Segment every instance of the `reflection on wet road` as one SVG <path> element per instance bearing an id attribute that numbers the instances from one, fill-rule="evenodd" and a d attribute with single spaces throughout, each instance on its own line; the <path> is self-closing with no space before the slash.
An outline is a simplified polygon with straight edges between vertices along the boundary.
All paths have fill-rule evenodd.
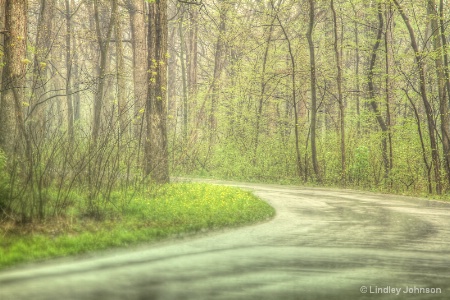
<path id="1" fill-rule="evenodd" d="M 157 244 L 113 251 L 92 256 L 58 260 L 46 263 L 25 266 L 0 272 L 0 299 L 219 299 L 450 299 L 450 204 L 397 196 L 379 195 L 352 191 L 234 183 L 238 186 L 249 189 L 276 208 L 277 214 L 273 220 L 257 225 Z"/>

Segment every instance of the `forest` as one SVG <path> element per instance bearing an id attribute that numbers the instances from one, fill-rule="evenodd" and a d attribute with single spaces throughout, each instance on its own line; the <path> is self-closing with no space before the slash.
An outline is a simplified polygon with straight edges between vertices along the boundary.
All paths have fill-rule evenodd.
<path id="1" fill-rule="evenodd" d="M 354 188 L 395 193 L 444 195 L 450 190 L 450 79 L 449 72 L 450 6 L 447 0 L 177 0 L 0 0 L 0 208 L 4 214 L 25 223 L 63 214 L 78 202 L 83 202 L 83 215 L 98 217 L 107 204 L 120 211 L 138 191 L 169 182 L 171 176 L 209 177 L 250 181 L 291 183 Z"/>

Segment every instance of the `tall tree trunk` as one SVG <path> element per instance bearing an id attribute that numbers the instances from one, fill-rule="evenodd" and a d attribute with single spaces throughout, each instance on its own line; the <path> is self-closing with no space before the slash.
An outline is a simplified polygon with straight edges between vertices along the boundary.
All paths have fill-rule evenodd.
<path id="1" fill-rule="evenodd" d="M 317 103 L 316 80 L 316 76 L 315 53 L 314 44 L 312 35 L 315 21 L 315 0 L 309 0 L 309 23 L 308 30 L 306 35 L 308 42 L 309 46 L 310 66 L 310 74 L 311 96 L 311 150 L 313 166 L 314 171 L 316 179 L 319 183 L 321 180 L 317 156 L 316 136 L 317 116 Z"/>
<path id="2" fill-rule="evenodd" d="M 355 11 L 354 33 L 355 37 L 355 63 L 356 91 L 355 93 L 357 121 L 357 132 L 358 138 L 361 134 L 360 103 L 361 88 L 360 81 L 360 66 L 359 35 L 357 17 L 357 12 Z"/>
<path id="3" fill-rule="evenodd" d="M 371 57 L 369 66 L 368 75 L 368 87 L 370 100 L 370 104 L 376 116 L 377 121 L 382 131 L 382 153 L 384 169 L 384 177 L 387 178 L 389 174 L 389 167 L 388 148 L 387 141 L 388 127 L 385 122 L 382 116 L 379 108 L 375 98 L 374 75 L 374 69 L 376 62 L 377 56 L 377 52 L 379 48 L 381 41 L 383 30 L 383 19 L 382 6 L 381 2 L 377 4 L 377 12 L 378 20 L 377 35 L 375 43 L 372 49 Z"/>
<path id="4" fill-rule="evenodd" d="M 94 0 L 94 15 L 97 38 L 100 50 L 100 62 L 99 67 L 98 82 L 95 94 L 94 105 L 94 110 L 92 126 L 92 138 L 95 145 L 101 130 L 102 118 L 103 100 L 104 96 L 105 84 L 106 80 L 105 77 L 107 69 L 107 60 L 109 53 L 109 45 L 111 38 L 112 32 L 115 22 L 115 15 L 114 11 L 116 10 L 118 0 L 112 0 L 112 5 L 111 14 L 108 27 L 107 28 L 107 32 L 105 36 L 103 36 L 101 28 L 101 23 L 99 13 L 99 0 Z"/>
<path id="5" fill-rule="evenodd" d="M 419 72 L 419 78 L 420 92 L 421 96 L 424 106 L 427 118 L 427 120 L 431 150 L 431 154 L 435 179 L 436 189 L 437 194 L 442 194 L 442 186 L 440 170 L 440 162 L 439 155 L 435 133 L 436 127 L 434 120 L 434 116 L 432 107 L 428 99 L 426 85 L 426 74 L 424 61 L 422 59 L 415 35 L 414 30 L 411 25 L 408 17 L 405 13 L 402 7 L 397 0 L 393 0 L 393 1 L 399 12 L 408 30 L 410 36 L 411 46 L 415 54 L 415 61 L 417 65 Z"/>
<path id="6" fill-rule="evenodd" d="M 78 78 L 79 78 L 79 65 L 77 43 L 77 39 L 72 27 L 72 44 L 71 48 L 73 49 L 72 59 L 71 70 L 70 74 L 74 76 L 71 77 L 76 79 L 74 83 L 73 82 L 73 87 L 72 91 L 74 92 L 73 97 L 73 111 L 74 109 L 73 116 L 74 122 L 80 120 L 81 114 L 80 86 Z M 71 0 L 71 7 L 74 8 L 75 6 L 75 0 Z"/>
<path id="7" fill-rule="evenodd" d="M 2 77 L 2 87 L 3 91 L 1 95 L 0 105 L 0 147 L 8 157 L 8 161 L 21 163 L 20 175 L 24 175 L 24 181 L 27 183 L 33 181 L 32 170 L 33 164 L 30 139 L 25 129 L 23 111 L 26 68 L 28 61 L 26 58 L 27 40 L 27 0 L 6 0 L 5 7 L 5 19 L 4 62 Z M 27 222 L 33 213 L 33 206 L 26 197 L 22 197 L 19 202 L 22 218 L 22 222 Z"/>
<path id="8" fill-rule="evenodd" d="M 124 51 L 123 49 L 122 34 L 123 36 L 121 19 L 119 13 L 118 5 L 116 5 L 114 13 L 115 15 L 115 23 L 114 27 L 116 44 L 116 52 L 117 90 L 118 116 L 119 123 L 120 129 L 120 134 L 122 135 L 126 133 L 127 125 L 127 113 L 125 89 L 126 89 L 125 72 Z"/>
<path id="9" fill-rule="evenodd" d="M 66 92 L 67 112 L 68 132 L 69 140 L 72 144 L 74 137 L 74 113 L 73 109 L 72 86 L 72 35 L 73 33 L 71 16 L 72 18 L 71 5 L 70 0 L 65 0 L 65 7 L 66 35 L 66 56 L 65 54 L 66 62 Z"/>
<path id="10" fill-rule="evenodd" d="M 169 182 L 168 152 L 167 133 L 167 127 L 166 123 L 167 119 L 167 49 L 168 51 L 167 42 L 168 33 L 167 18 L 167 0 L 157 0 L 149 4 L 149 9 L 148 18 L 149 22 L 148 33 L 148 63 L 150 67 L 149 74 L 149 82 L 146 106 L 147 134 L 146 143 L 146 174 L 150 176 L 153 181 L 160 183 L 165 183 Z"/>
<path id="11" fill-rule="evenodd" d="M 432 42 L 433 48 L 436 54 L 433 58 L 435 62 L 436 72 L 438 84 L 439 109 L 440 113 L 442 143 L 444 160 L 444 170 L 445 168 L 447 182 L 450 183 L 450 136 L 449 129 L 450 131 L 449 110 L 446 89 L 446 78 L 444 69 L 445 67 L 443 57 L 443 51 L 439 22 L 438 23 L 439 16 L 436 4 L 434 0 L 428 0 L 428 14 L 430 18 L 432 37 Z"/>
<path id="12" fill-rule="evenodd" d="M 29 116 L 32 121 L 30 127 L 30 131 L 35 135 L 35 139 L 40 139 L 44 136 L 47 124 L 47 117 L 45 113 L 45 99 L 43 99 L 48 89 L 47 83 L 48 79 L 48 70 L 47 66 L 52 44 L 52 35 L 53 19 L 55 4 L 55 0 L 40 0 L 40 9 L 37 28 L 36 45 L 36 49 L 34 59 L 33 79 L 32 86 L 32 91 L 29 109 Z"/>
<path id="13" fill-rule="evenodd" d="M 186 54 L 185 47 L 185 40 L 183 30 L 183 22 L 184 18 L 182 16 L 178 23 L 178 27 L 180 42 L 180 59 L 181 71 L 182 91 L 183 107 L 182 105 L 183 111 L 183 130 L 182 128 L 184 143 L 188 142 L 187 141 L 188 131 L 188 95 L 187 78 L 186 67 L 185 52 Z"/>
<path id="14" fill-rule="evenodd" d="M 448 49 L 448 45 L 446 35 L 445 26 L 446 22 L 444 18 L 444 1 L 440 0 L 439 7 L 439 22 L 440 30 L 442 45 L 442 49 Z M 444 71 L 446 82 L 445 82 L 448 98 L 450 101 L 450 63 L 448 51 L 443 51 L 444 65 Z M 450 176 L 449 179 L 450 181 Z"/>
<path id="15" fill-rule="evenodd" d="M 187 53 L 188 57 L 188 62 L 187 66 L 188 70 L 188 85 L 190 97 L 188 98 L 192 99 L 194 97 L 191 97 L 197 93 L 197 80 L 198 58 L 198 10 L 197 6 L 193 5 L 189 5 L 188 9 L 189 13 L 189 30 L 188 49 Z"/>
<path id="16" fill-rule="evenodd" d="M 258 152 L 260 132 L 260 125 L 262 116 L 263 108 L 265 102 L 267 81 L 266 83 L 266 69 L 269 52 L 270 45 L 272 37 L 274 27 L 274 23 L 277 18 L 272 18 L 266 40 L 265 41 L 265 48 L 264 52 L 262 70 L 260 87 L 261 85 L 261 93 L 260 93 L 258 106 L 256 114 L 255 137 L 255 144 L 253 156 L 253 162 L 256 166 Z"/>
<path id="17" fill-rule="evenodd" d="M 145 12 L 144 0 L 128 0 L 128 9 L 130 16 L 130 24 L 132 41 L 133 57 L 133 73 L 134 95 L 134 112 L 136 120 L 140 120 L 140 122 L 135 122 L 133 132 L 136 137 L 140 137 L 141 126 L 143 119 L 143 111 L 147 97 L 147 73 L 148 69 L 147 56 L 146 29 Z"/>
<path id="18" fill-rule="evenodd" d="M 216 113 L 218 101 L 219 83 L 222 71 L 223 65 L 223 57 L 225 49 L 224 35 L 226 28 L 227 15 L 229 3 L 223 0 L 220 0 L 220 4 L 219 11 L 220 17 L 219 30 L 216 42 L 215 48 L 214 69 L 212 82 L 210 88 L 211 109 L 209 117 L 210 135 L 210 144 L 213 143 L 217 126 Z"/>
<path id="19" fill-rule="evenodd" d="M 331 0 L 331 8 L 333 16 L 334 42 L 334 48 L 336 63 L 337 71 L 336 82 L 338 90 L 339 117 L 340 123 L 340 133 L 341 167 L 341 184 L 345 186 L 346 176 L 346 161 L 345 138 L 345 109 L 343 100 L 342 87 L 342 76 L 341 53 L 338 44 L 339 41 L 337 27 L 337 18 L 336 11 L 334 7 L 334 0 Z"/>
<path id="20" fill-rule="evenodd" d="M 384 44 L 385 48 L 385 87 L 386 109 L 386 125 L 388 130 L 387 135 L 389 147 L 388 172 L 384 174 L 386 179 L 393 167 L 393 153 L 392 136 L 391 127 L 392 123 L 391 114 L 391 104 L 393 96 L 392 91 L 392 82 L 391 78 L 393 77 L 391 73 L 392 57 L 392 47 L 389 47 L 393 44 L 392 40 L 393 24 L 393 19 L 392 4 L 388 2 L 386 9 L 386 24 Z"/>
<path id="21" fill-rule="evenodd" d="M 294 127 L 295 137 L 296 155 L 296 159 L 298 176 L 301 177 L 303 172 L 301 162 L 301 156 L 299 144 L 299 131 L 297 101 L 296 75 L 296 67 L 294 55 L 291 45 L 291 42 L 285 28 L 281 22 L 277 14 L 276 17 L 284 35 L 288 45 L 288 49 L 291 66 L 291 84 L 292 102 L 294 110 Z M 305 175 L 306 177 L 306 172 Z"/>
<path id="22" fill-rule="evenodd" d="M 19 145 L 24 137 L 23 109 L 26 66 L 27 25 L 27 0 L 6 0 L 5 6 L 4 59 L 4 63 L 2 75 L 2 86 L 0 114 L 0 146 L 8 156 L 13 157 L 14 154 L 20 153 Z"/>
<path id="23" fill-rule="evenodd" d="M 6 35 L 5 26 L 5 4 L 6 0 L 0 0 L 0 66 L 3 65 L 3 60 L 4 38 L 5 33 Z M 1 101 L 2 85 L 2 82 L 0 81 L 0 100 Z M 2 76 L 3 68 L 0 68 L 0 79 L 1 80 Z M 0 101 L 0 108 L 1 106 L 1 102 Z"/>

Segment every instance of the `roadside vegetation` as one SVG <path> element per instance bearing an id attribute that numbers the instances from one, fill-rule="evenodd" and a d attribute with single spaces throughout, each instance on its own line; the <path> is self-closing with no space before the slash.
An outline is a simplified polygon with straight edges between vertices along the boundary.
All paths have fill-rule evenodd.
<path id="1" fill-rule="evenodd" d="M 209 177 L 236 180 L 354 188 L 379 192 L 450 198 L 450 52 L 449 41 L 450 7 L 444 0 L 412 1 L 347 1 L 174 1 L 114 0 L 108 1 L 0 0 L 0 252 L 0 267 L 25 261 L 72 254 L 163 238 L 176 234 L 243 224 L 264 219 L 274 214 L 272 209 L 249 194 L 234 189 L 190 184 L 168 185 L 170 176 Z"/>
<path id="2" fill-rule="evenodd" d="M 274 215 L 274 209 L 250 193 L 236 188 L 196 183 L 175 183 L 147 190 L 135 196 L 131 199 L 119 193 L 113 196 L 113 201 L 104 206 L 102 210 L 103 218 L 91 218 L 82 214 L 84 208 L 75 206 L 68 209 L 66 213 L 45 222 L 33 223 L 20 226 L 5 220 L 0 224 L 0 268 L 20 263 L 83 253 L 98 250 L 160 240 L 164 238 L 172 237 L 222 228 L 248 224 L 269 219 Z"/>

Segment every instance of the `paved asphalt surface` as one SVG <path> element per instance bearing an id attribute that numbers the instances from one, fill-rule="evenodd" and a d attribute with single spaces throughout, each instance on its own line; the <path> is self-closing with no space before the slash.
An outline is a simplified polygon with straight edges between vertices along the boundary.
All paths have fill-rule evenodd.
<path id="1" fill-rule="evenodd" d="M 151 245 L 143 245 L 129 249 L 116 250 L 88 256 L 55 260 L 49 262 L 18 267 L 0 272 L 0 300 L 36 299 L 197 299 L 424 299 L 450 299 L 450 204 L 397 196 L 380 195 L 353 191 L 234 183 L 228 183 L 250 189 L 277 209 L 277 215 L 273 220 L 257 225 L 168 241 Z"/>

